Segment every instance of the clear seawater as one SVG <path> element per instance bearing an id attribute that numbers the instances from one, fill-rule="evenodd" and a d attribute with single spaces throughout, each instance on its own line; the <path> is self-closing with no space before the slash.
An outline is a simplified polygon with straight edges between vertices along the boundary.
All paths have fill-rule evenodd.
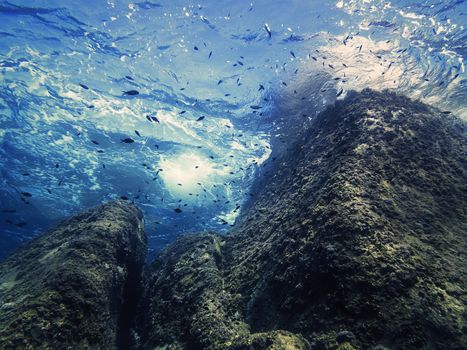
<path id="1" fill-rule="evenodd" d="M 151 253 L 156 252 L 183 233 L 210 230 L 227 233 L 250 194 L 249 187 L 259 168 L 270 156 L 273 137 L 290 139 L 284 120 L 310 119 L 337 99 L 345 98 L 348 91 L 370 87 L 377 90 L 391 89 L 467 118 L 467 92 L 464 60 L 467 55 L 467 2 L 463 0 L 392 1 L 370 0 L 199 1 L 41 0 L 0 1 L 0 257 L 69 216 L 108 200 L 121 197 L 135 202 L 144 212 Z"/>

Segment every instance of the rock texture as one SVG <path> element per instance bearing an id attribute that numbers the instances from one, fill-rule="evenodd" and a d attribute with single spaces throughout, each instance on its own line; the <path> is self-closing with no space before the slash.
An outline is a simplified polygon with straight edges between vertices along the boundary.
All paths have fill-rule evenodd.
<path id="1" fill-rule="evenodd" d="M 0 349 L 129 349 L 131 341 L 130 331 L 141 289 L 142 270 L 146 254 L 146 238 L 143 228 L 141 211 L 122 201 L 117 201 L 103 205 L 63 222 L 56 228 L 34 240 L 16 252 L 0 265 Z"/>
<path id="2" fill-rule="evenodd" d="M 147 285 L 145 310 L 149 310 L 141 332 L 145 349 L 467 349 L 466 302 L 467 278 L 466 239 L 467 205 L 466 124 L 451 115 L 388 92 L 363 91 L 353 94 L 318 116 L 309 128 L 282 153 L 276 155 L 260 175 L 253 188 L 254 195 L 231 234 L 225 237 L 210 233 L 183 237 L 168 248 L 155 262 Z"/>

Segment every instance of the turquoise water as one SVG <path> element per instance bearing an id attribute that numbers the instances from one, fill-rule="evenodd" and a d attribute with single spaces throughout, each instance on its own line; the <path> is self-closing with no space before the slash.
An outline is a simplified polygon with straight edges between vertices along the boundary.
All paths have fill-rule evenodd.
<path id="1" fill-rule="evenodd" d="M 252 181 L 275 147 L 274 140 L 290 141 L 291 132 L 352 89 L 391 89 L 467 118 L 465 104 L 467 93 L 464 60 L 467 54 L 467 3 L 463 1 L 376 1 L 371 0 L 323 1 L 141 1 L 22 1 L 0 2 L 0 198 L 0 257 L 68 216 L 113 198 L 123 198 L 136 203 L 144 212 L 151 251 L 157 251 L 182 233 L 210 230 L 228 232 L 246 199 L 253 195 L 249 190 Z"/>

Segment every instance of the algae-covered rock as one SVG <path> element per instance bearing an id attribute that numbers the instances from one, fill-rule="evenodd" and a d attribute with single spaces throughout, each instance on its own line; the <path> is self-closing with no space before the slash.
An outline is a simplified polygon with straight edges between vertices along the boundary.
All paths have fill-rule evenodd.
<path id="1" fill-rule="evenodd" d="M 63 222 L 59 226 L 27 244 L 4 261 L 0 266 L 0 349 L 127 349 L 130 345 L 130 330 L 134 316 L 135 304 L 139 298 L 142 269 L 146 254 L 146 238 L 143 228 L 141 211 L 122 201 L 116 201 L 98 207 Z"/>
<path id="2" fill-rule="evenodd" d="M 425 105 L 388 92 L 354 93 L 319 115 L 296 140 L 290 140 L 287 150 L 273 156 L 271 162 L 262 169 L 251 191 L 254 195 L 244 210 L 231 234 L 225 237 L 202 235 L 182 239 L 167 250 L 154 265 L 148 285 L 149 310 L 146 349 L 161 347 L 184 349 L 362 349 L 378 348 L 399 349 L 467 349 L 465 316 L 467 280 L 466 238 L 467 206 L 466 124 L 457 118 Z"/>

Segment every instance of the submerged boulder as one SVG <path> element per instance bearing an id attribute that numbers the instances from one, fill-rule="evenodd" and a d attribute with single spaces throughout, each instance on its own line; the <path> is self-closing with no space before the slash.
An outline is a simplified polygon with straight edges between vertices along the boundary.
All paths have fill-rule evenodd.
<path id="1" fill-rule="evenodd" d="M 466 232 L 466 124 L 457 118 L 425 105 L 388 92 L 378 93 L 367 90 L 360 93 L 354 93 L 316 117 L 312 124 L 261 172 L 252 189 L 254 197 L 246 206 L 232 233 L 224 237 L 213 234 L 196 235 L 182 238 L 171 246 L 155 261 L 147 287 L 147 317 L 144 323 L 144 349 L 188 349 L 459 349 L 467 347 L 465 310 L 467 285 Z"/>
<path id="2" fill-rule="evenodd" d="M 123 201 L 114 201 L 90 210 L 63 222 L 54 229 L 32 241 L 7 258 L 0 266 L 0 348 L 8 349 L 128 349 L 131 342 L 131 328 L 141 287 L 142 270 L 146 255 L 146 236 L 143 229 L 142 214 L 139 210 Z"/>

